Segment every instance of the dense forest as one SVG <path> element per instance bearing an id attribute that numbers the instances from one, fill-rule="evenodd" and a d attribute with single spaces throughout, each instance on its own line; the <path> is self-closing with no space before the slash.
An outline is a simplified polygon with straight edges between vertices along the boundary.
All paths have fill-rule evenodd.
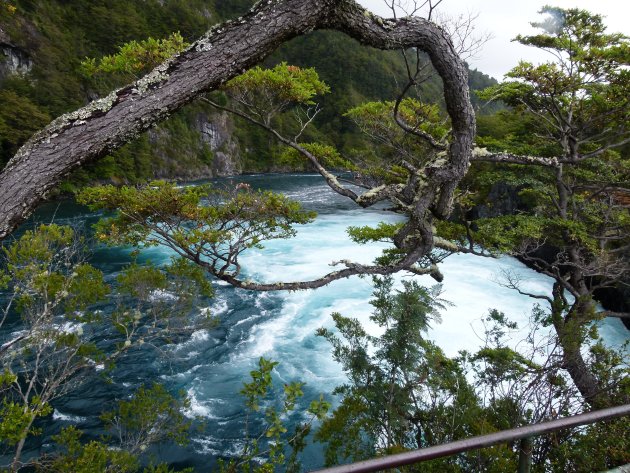
<path id="1" fill-rule="evenodd" d="M 322 2 L 317 13 L 295 0 L 253 1 L 159 0 L 132 2 L 13 0 L 0 2 L 0 160 L 7 174 L 65 137 L 121 109 L 138 114 L 138 126 L 115 123 L 109 154 L 92 152 L 90 134 L 76 135 L 82 147 L 72 171 L 52 194 L 54 210 L 28 222 L 3 241 L 0 274 L 0 467 L 7 471 L 189 473 L 205 466 L 221 472 L 299 472 L 306 465 L 329 466 L 410 451 L 522 426 L 630 404 L 629 341 L 613 344 L 600 333 L 608 319 L 630 321 L 628 306 L 629 257 L 630 39 L 607 31 L 601 16 L 579 9 L 543 8 L 537 34 L 515 38 L 522 44 L 554 52 L 553 61 L 537 65 L 520 61 L 501 83 L 467 66 L 443 30 L 423 18 L 379 19 L 348 0 Z M 527 472 L 599 471 L 630 463 L 630 421 L 621 418 L 491 447 L 423 463 L 420 472 L 513 471 L 534 459 Z M 441 296 L 450 282 L 441 269 L 448 259 L 463 255 L 504 265 L 496 284 L 531 302 L 524 328 L 496 307 L 480 315 L 481 331 L 459 332 L 480 342 L 450 354 L 429 336 L 451 304 Z M 269 336 L 294 336 L 307 341 L 288 357 L 317 358 L 312 348 L 325 344 L 328 358 L 338 365 L 340 383 L 322 394 L 302 381 L 301 374 L 322 382 L 318 374 L 281 371 L 279 361 L 260 356 L 242 361 L 244 347 L 256 339 L 251 321 L 287 304 L 308 312 L 329 311 L 358 278 L 369 286 L 369 315 L 353 317 L 354 305 L 333 312 L 319 329 L 311 323 Z M 133 111 L 134 102 L 157 97 L 163 87 L 195 88 L 179 74 L 232 33 L 249 30 L 260 42 L 284 28 L 292 36 L 257 66 L 230 71 L 216 86 L 191 91 L 195 99 L 169 102 L 175 113 Z M 271 246 L 271 258 L 282 262 L 289 252 L 327 260 L 334 217 L 342 219 L 344 238 L 375 257 L 370 263 L 345 254 L 325 262 L 323 275 L 286 266 L 273 274 L 252 266 Z M 192 385 L 208 365 L 239 367 L 245 371 L 206 379 L 205 395 L 242 382 L 240 391 L 229 394 L 229 414 L 217 417 L 199 403 Z M 282 194 L 245 173 L 314 172 L 327 193 L 320 200 L 307 193 Z M 349 282 L 322 306 L 300 305 L 290 296 Z M 306 228 L 317 233 L 302 249 L 284 245 Z M 514 269 L 522 262 L 540 279 L 532 285 Z M 179 185 L 183 181 L 233 175 L 239 179 Z M 229 319 L 241 305 L 255 315 Z M 294 21 L 310 34 L 292 31 Z"/>
<path id="2" fill-rule="evenodd" d="M 132 40 L 163 39 L 178 31 L 185 41 L 192 41 L 214 24 L 245 12 L 253 2 L 202 1 L 186 2 L 168 0 L 164 2 L 15 2 L 16 12 L 0 11 L 0 44 L 8 58 L 0 70 L 0 94 L 5 105 L 0 112 L 1 147 L 0 162 L 6 163 L 30 135 L 55 117 L 72 110 L 135 78 L 134 74 L 119 73 L 89 78 L 82 73 L 81 62 L 88 58 L 98 58 L 117 52 L 119 47 Z M 138 182 L 154 177 L 191 179 L 248 172 L 287 169 L 277 162 L 264 134 L 246 123 L 227 116 L 201 103 L 196 103 L 179 112 L 163 124 L 94 165 L 77 172 L 63 188 L 67 189 L 97 180 L 124 183 Z M 335 145 L 346 153 L 358 154 L 370 149 L 361 134 L 343 114 L 354 105 L 369 100 L 385 100 L 397 94 L 396 84 L 405 76 L 405 65 L 399 53 L 366 49 L 343 35 L 332 32 L 318 32 L 285 45 L 265 63 L 269 66 L 284 61 L 299 66 L 314 67 L 332 91 L 321 100 L 322 112 L 310 133 L 314 139 Z M 422 86 L 422 99 L 430 102 L 441 101 L 441 83 L 436 76 Z M 470 71 L 470 89 L 480 90 L 496 82 L 481 72 Z M 10 73 L 13 62 L 17 72 L 28 70 L 28 74 Z M 473 96 L 476 104 L 483 103 Z"/>

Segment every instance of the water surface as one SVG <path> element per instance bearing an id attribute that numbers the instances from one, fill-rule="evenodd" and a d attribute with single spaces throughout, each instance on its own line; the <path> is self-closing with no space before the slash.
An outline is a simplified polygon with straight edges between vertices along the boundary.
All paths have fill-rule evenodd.
<path id="1" fill-rule="evenodd" d="M 275 374 L 278 384 L 300 379 L 306 383 L 303 407 L 321 393 L 330 394 L 334 387 L 344 382 L 344 374 L 332 359 L 327 341 L 314 336 L 318 327 L 332 328 L 332 311 L 359 318 L 373 334 L 379 331 L 369 320 L 372 287 L 370 279 L 354 278 L 337 281 L 315 291 L 263 293 L 239 290 L 217 281 L 215 298 L 207 304 L 221 322 L 217 329 L 197 331 L 186 341 L 161 354 L 147 351 L 121 362 L 115 376 L 116 384 L 101 382 L 90 383 L 56 406 L 55 419 L 59 421 L 48 429 L 50 434 L 62 425 L 73 423 L 93 434 L 98 434 L 98 413 L 115 399 L 125 397 L 137 386 L 157 379 L 173 390 L 183 389 L 193 401 L 188 415 L 203 418 L 204 426 L 187 447 L 161 447 L 157 452 L 163 460 L 199 467 L 199 471 L 208 471 L 217 457 L 238 453 L 243 443 L 244 406 L 239 391 L 261 355 L 280 362 Z M 318 175 L 245 175 L 216 181 L 219 186 L 248 182 L 252 187 L 282 192 L 319 214 L 313 223 L 300 227 L 296 238 L 268 243 L 263 250 L 252 250 L 241 260 L 249 277 L 265 282 L 303 280 L 320 276 L 331 270 L 330 263 L 343 259 L 369 264 L 380 252 L 384 245 L 358 245 L 351 242 L 345 232 L 347 226 L 373 225 L 381 221 L 400 221 L 400 216 L 377 209 L 363 210 L 347 199 L 333 193 Z M 511 334 L 515 347 L 524 336 L 532 308 L 536 301 L 497 284 L 502 270 L 519 271 L 528 292 L 550 293 L 551 281 L 511 258 L 490 259 L 466 255 L 454 255 L 440 266 L 445 277 L 442 297 L 453 304 L 442 313 L 442 324 L 434 323 L 429 335 L 451 356 L 460 350 L 473 350 L 480 345 L 483 329 L 481 318 L 491 308 L 500 309 L 523 328 Z M 83 223 L 88 226 L 98 218 L 75 204 L 47 204 L 34 218 L 39 221 L 63 223 Z M 112 279 L 129 260 L 129 249 L 98 248 L 92 262 Z M 607 319 L 600 329 L 609 344 L 618 345 L 628 338 L 628 333 L 618 319 Z M 316 445 L 308 448 L 302 459 L 306 470 L 322 466 L 321 447 Z M 158 262 L 167 262 L 171 254 L 165 249 L 155 248 L 143 252 L 143 258 Z M 429 276 L 417 278 L 425 284 L 433 286 L 434 282 Z M 292 421 L 300 421 L 299 414 Z"/>

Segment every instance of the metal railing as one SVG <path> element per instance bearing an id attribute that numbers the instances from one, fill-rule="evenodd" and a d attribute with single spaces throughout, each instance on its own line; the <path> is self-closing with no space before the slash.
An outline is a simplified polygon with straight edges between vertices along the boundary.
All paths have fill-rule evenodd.
<path id="1" fill-rule="evenodd" d="M 467 451 L 520 440 L 519 472 L 528 472 L 531 467 L 531 457 L 532 437 L 564 429 L 576 427 L 630 415 L 630 404 L 614 407 L 540 423 L 497 432 L 417 450 L 377 458 L 320 470 L 312 473 L 369 473 L 387 469 L 394 468 L 461 453 Z"/>

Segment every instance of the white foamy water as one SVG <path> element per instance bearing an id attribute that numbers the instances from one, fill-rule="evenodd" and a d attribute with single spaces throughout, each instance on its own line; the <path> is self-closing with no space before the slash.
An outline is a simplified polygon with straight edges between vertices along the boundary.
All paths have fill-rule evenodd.
<path id="1" fill-rule="evenodd" d="M 55 409 L 52 416 L 54 420 L 76 424 L 86 421 L 86 417 L 72 415 L 66 414 Z"/>
<path id="2" fill-rule="evenodd" d="M 373 309 L 369 302 L 372 290 L 371 280 L 356 277 L 335 282 L 317 290 L 281 294 L 281 308 L 253 328 L 249 337 L 240 350 L 233 352 L 230 360 L 256 359 L 261 356 L 281 361 L 280 372 L 288 378 L 296 376 L 307 382 L 314 381 L 329 388 L 339 382 L 342 377 L 338 366 L 331 359 L 328 343 L 313 336 L 318 327 L 332 328 L 331 313 L 336 312 L 359 319 L 370 334 L 378 334 L 381 329 L 368 319 Z M 445 278 L 441 297 L 453 304 L 442 310 L 442 323 L 433 322 L 429 335 L 449 356 L 455 356 L 459 350 L 476 350 L 482 342 L 483 331 L 482 318 L 491 309 L 499 309 L 511 320 L 517 322 L 520 329 L 510 334 L 515 346 L 529 334 L 529 321 L 533 307 L 540 302 L 499 284 L 503 271 L 518 272 L 525 290 L 540 294 L 550 294 L 553 280 L 535 272 L 512 257 L 486 258 L 469 255 L 453 255 L 440 265 Z M 242 260 L 255 279 L 263 281 L 300 280 L 317 277 L 333 269 L 328 263 L 342 258 L 367 264 L 380 254 L 383 245 L 358 245 L 350 242 L 345 233 L 348 222 L 357 225 L 373 224 L 380 220 L 395 221 L 398 217 L 384 214 L 358 211 L 324 216 L 312 224 L 301 228 L 296 239 L 273 242 L 264 250 L 249 255 Z M 609 346 L 619 346 L 628 338 L 628 332 L 617 318 L 602 321 L 600 330 Z M 413 277 L 430 287 L 436 282 L 428 276 Z M 400 279 L 412 277 L 400 274 L 397 278 L 400 287 Z"/>
<path id="3" fill-rule="evenodd" d="M 181 367 L 165 377 L 188 392 L 193 401 L 188 415 L 208 418 L 206 433 L 193 442 L 198 453 L 229 452 L 242 440 L 239 433 L 243 420 L 243 402 L 238 392 L 261 356 L 281 362 L 274 372 L 281 383 L 299 380 L 307 383 L 305 390 L 306 404 L 320 393 L 329 393 L 346 379 L 339 366 L 332 358 L 329 343 L 314 334 L 319 327 L 333 328 L 331 313 L 337 312 L 360 320 L 368 332 L 376 335 L 382 330 L 368 319 L 373 309 L 369 303 L 373 290 L 370 278 L 354 277 L 337 281 L 316 290 L 295 292 L 259 293 L 240 290 L 218 284 L 215 304 L 210 311 L 221 318 L 221 326 L 204 336 L 199 333 L 174 351 L 174 356 L 183 362 Z M 382 244 L 359 245 L 350 241 L 346 233 L 347 226 L 375 225 L 380 221 L 400 221 L 400 217 L 389 213 L 356 209 L 335 195 L 323 184 L 279 190 L 321 212 L 315 222 L 298 228 L 297 238 L 268 242 L 263 250 L 252 250 L 241 258 L 247 278 L 262 282 L 293 281 L 316 278 L 336 269 L 329 264 L 344 259 L 369 264 L 385 248 Z M 432 324 L 429 336 L 451 357 L 461 350 L 473 351 L 481 345 L 483 332 L 482 318 L 491 309 L 499 309 L 520 328 L 510 334 L 515 348 L 529 332 L 528 324 L 532 309 L 538 301 L 501 286 L 498 282 L 503 271 L 517 272 L 526 290 L 533 293 L 550 294 L 552 280 L 529 269 L 513 258 L 484 258 L 468 255 L 454 255 L 440 265 L 444 276 L 442 298 L 453 304 L 442 311 L 442 322 Z M 630 334 L 618 319 L 608 319 L 602 322 L 600 331 L 609 345 L 620 346 Z M 432 286 L 436 282 L 429 277 L 416 277 L 423 285 Z M 401 279 L 412 276 L 398 275 L 395 283 L 401 288 Z"/>

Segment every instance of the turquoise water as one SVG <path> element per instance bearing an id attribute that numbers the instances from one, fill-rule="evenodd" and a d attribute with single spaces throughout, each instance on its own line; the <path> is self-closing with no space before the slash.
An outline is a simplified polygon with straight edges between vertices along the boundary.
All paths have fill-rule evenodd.
<path id="1" fill-rule="evenodd" d="M 318 327 L 332 328 L 331 312 L 359 318 L 373 334 L 379 329 L 369 322 L 371 289 L 370 279 L 350 278 L 313 291 L 286 293 L 259 293 L 240 290 L 218 282 L 216 297 L 198 310 L 210 309 L 222 321 L 217 329 L 197 331 L 186 341 L 160 354 L 148 350 L 121 363 L 115 375 L 115 385 L 99 381 L 84 386 L 67 399 L 55 405 L 54 422 L 46 425 L 46 434 L 54 433 L 61 425 L 75 424 L 94 435 L 98 435 L 98 413 L 114 399 L 125 397 L 137 386 L 155 380 L 165 383 L 172 390 L 183 389 L 193 401 L 188 416 L 204 418 L 204 426 L 187 447 L 162 446 L 155 452 L 164 460 L 206 471 L 218 457 L 237 454 L 243 443 L 242 433 L 244 418 L 243 402 L 238 393 L 260 356 L 280 361 L 275 373 L 278 384 L 298 380 L 306 382 L 304 406 L 321 393 L 330 394 L 334 387 L 344 382 L 344 375 L 331 357 L 328 343 L 314 335 Z M 360 246 L 349 241 L 345 233 L 346 226 L 375 224 L 380 221 L 398 221 L 400 217 L 381 210 L 363 210 L 331 191 L 318 175 L 260 175 L 218 180 L 219 184 L 232 185 L 244 181 L 255 187 L 282 192 L 318 213 L 317 221 L 299 228 L 297 238 L 269 243 L 263 250 L 253 250 L 242 261 L 250 278 L 266 282 L 300 280 L 317 277 L 331 270 L 329 263 L 342 259 L 368 263 L 381 252 L 382 245 Z M 528 292 L 550 292 L 551 280 L 525 267 L 513 258 L 490 259 L 456 254 L 441 265 L 445 278 L 442 297 L 453 304 L 442 313 L 443 322 L 432 327 L 430 335 L 450 355 L 479 346 L 483 330 L 480 318 L 491 308 L 500 309 L 523 328 L 511 334 L 515 345 L 524 337 L 534 301 L 498 284 L 502 271 L 518 271 Z M 70 203 L 49 204 L 36 215 L 36 220 L 48 222 L 53 218 L 58 223 L 82 223 L 89 226 L 97 217 Z M 100 248 L 95 251 L 93 262 L 112 278 L 129 259 L 129 250 Z M 608 344 L 620 345 L 630 334 L 616 318 L 602 323 L 601 331 Z M 306 470 L 321 466 L 321 447 L 316 445 L 307 449 L 302 458 Z M 158 262 L 169 260 L 169 252 L 159 248 L 145 251 L 143 257 Z M 435 282 L 427 277 L 419 279 L 428 286 Z"/>

